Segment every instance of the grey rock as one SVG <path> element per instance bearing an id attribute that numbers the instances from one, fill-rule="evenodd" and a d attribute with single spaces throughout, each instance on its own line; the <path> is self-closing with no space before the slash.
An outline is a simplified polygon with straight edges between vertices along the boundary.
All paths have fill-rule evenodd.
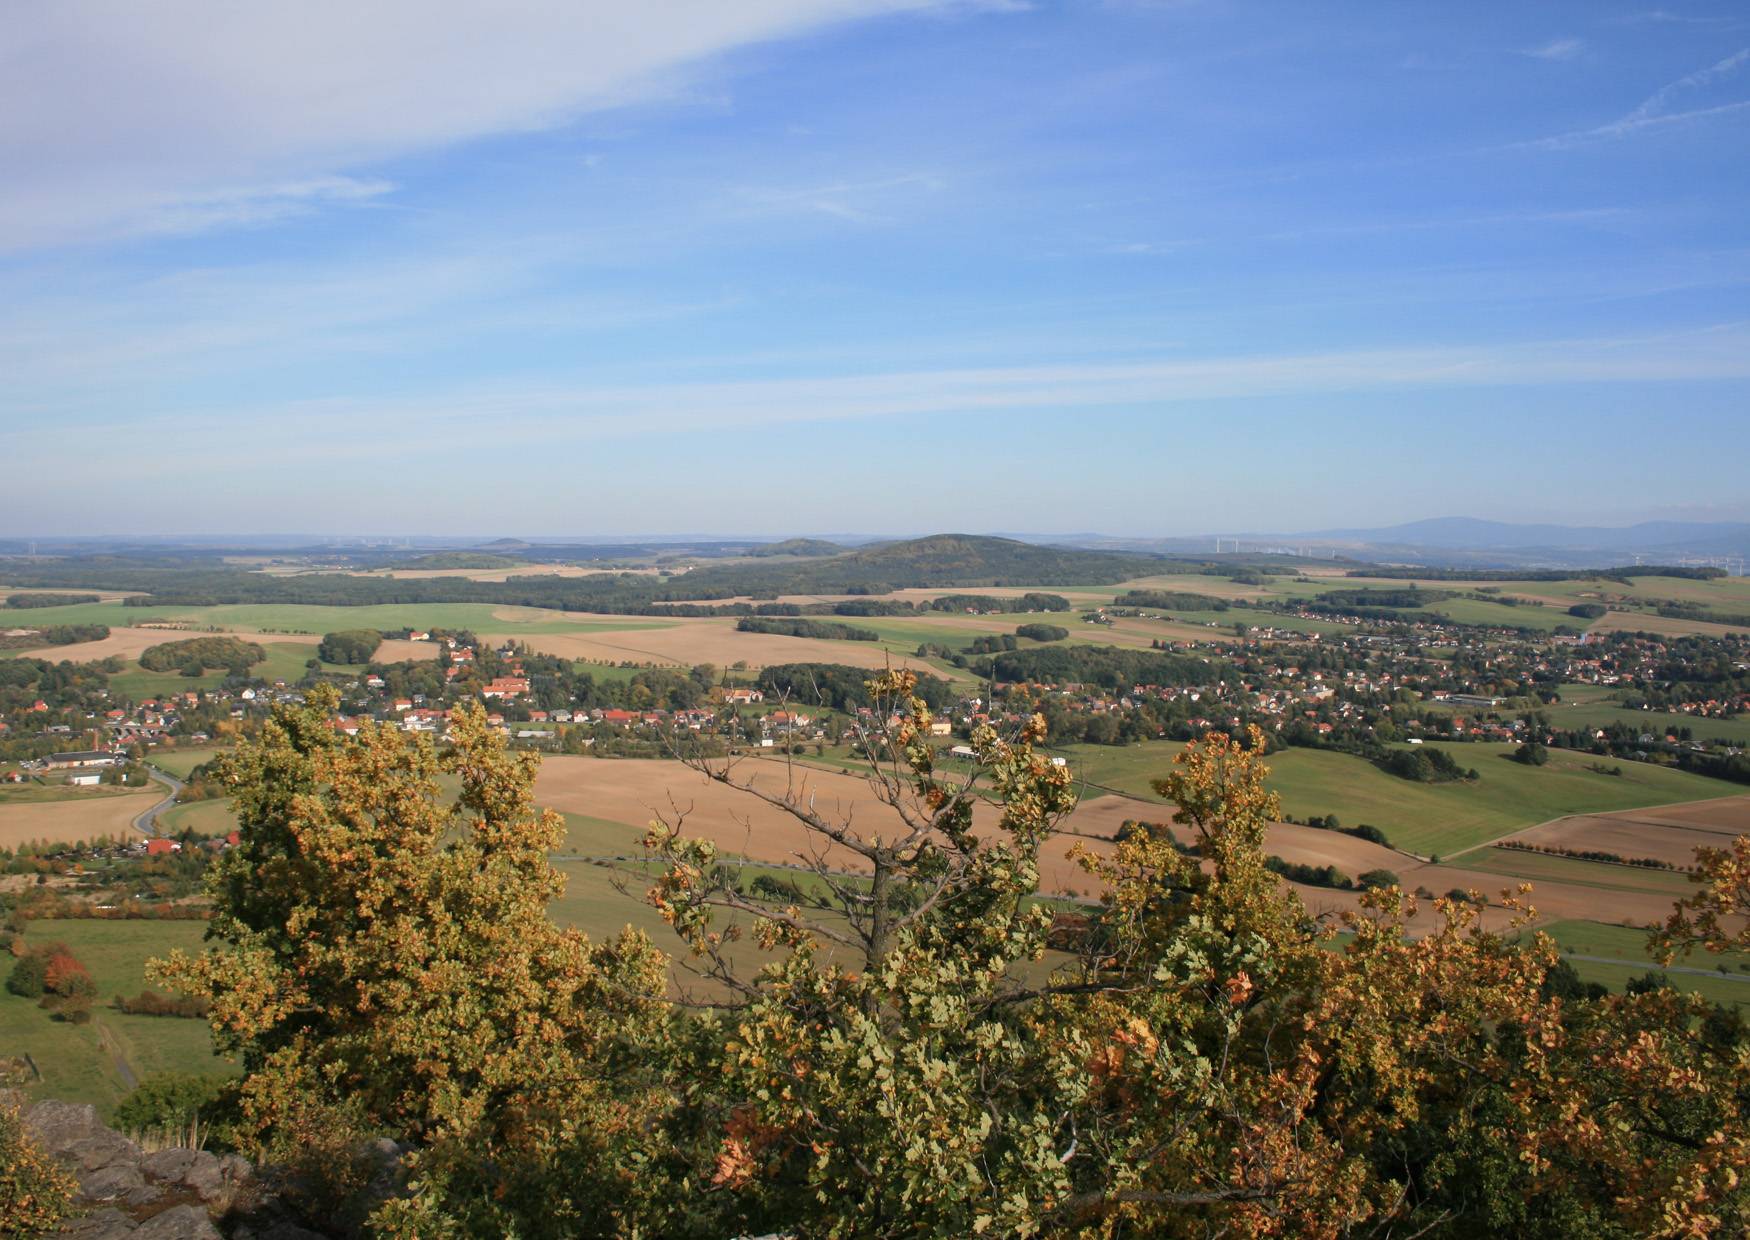
<path id="1" fill-rule="evenodd" d="M 164 1196 L 164 1188 L 158 1184 L 147 1183 L 126 1193 L 120 1199 L 120 1204 L 125 1207 L 134 1208 L 146 1206 L 158 1201 Z"/>
<path id="2" fill-rule="evenodd" d="M 140 1148 L 132 1141 L 110 1130 L 99 1129 L 90 1135 L 73 1140 L 57 1152 L 58 1156 L 82 1170 L 91 1170 L 123 1163 L 136 1165 L 141 1156 Z"/>
<path id="3" fill-rule="evenodd" d="M 141 1162 L 142 1171 L 154 1179 L 171 1182 L 180 1181 L 194 1163 L 196 1151 L 183 1148 L 169 1148 L 147 1155 Z"/>
<path id="4" fill-rule="evenodd" d="M 90 1105 L 78 1105 L 46 1100 L 36 1104 L 25 1114 L 25 1124 L 44 1150 L 52 1155 L 59 1155 L 75 1142 L 94 1135 L 100 1128 L 94 1107 Z"/>
<path id="5" fill-rule="evenodd" d="M 160 1213 L 142 1223 L 132 1234 L 136 1240 L 223 1240 L 204 1209 L 191 1205 L 182 1205 Z"/>
<path id="6" fill-rule="evenodd" d="M 64 1240 L 119 1240 L 135 1235 L 136 1224 L 118 1209 L 106 1208 L 65 1223 L 54 1235 Z"/>
<path id="7" fill-rule="evenodd" d="M 254 1178 L 255 1167 L 248 1159 L 236 1154 L 227 1154 L 220 1159 L 221 1173 L 229 1180 L 236 1183 L 244 1183 Z"/>
<path id="8" fill-rule="evenodd" d="M 200 1194 L 203 1199 L 210 1200 L 225 1191 L 228 1186 L 222 1170 L 220 1160 L 210 1152 L 195 1150 L 193 1160 L 180 1178 L 180 1182 Z"/>
<path id="9" fill-rule="evenodd" d="M 112 1201 L 144 1186 L 145 1181 L 136 1167 L 122 1163 L 117 1163 L 88 1171 L 80 1180 L 79 1195 L 87 1201 L 101 1202 Z"/>

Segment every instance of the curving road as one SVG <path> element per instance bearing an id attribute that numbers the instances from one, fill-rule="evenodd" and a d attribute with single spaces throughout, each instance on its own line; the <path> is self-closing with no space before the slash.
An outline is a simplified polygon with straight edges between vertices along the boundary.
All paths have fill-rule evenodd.
<path id="1" fill-rule="evenodd" d="M 146 836 L 153 836 L 157 834 L 157 818 L 160 813 L 174 806 L 178 794 L 186 785 L 174 776 L 154 766 L 148 765 L 147 772 L 150 778 L 169 788 L 169 796 L 140 813 L 133 821 L 134 828 Z"/>

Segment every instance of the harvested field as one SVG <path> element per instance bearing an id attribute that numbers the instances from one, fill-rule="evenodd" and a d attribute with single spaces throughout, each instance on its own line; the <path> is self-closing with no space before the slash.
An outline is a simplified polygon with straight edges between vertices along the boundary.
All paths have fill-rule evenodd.
<path id="1" fill-rule="evenodd" d="M 443 648 L 438 642 L 418 642 L 400 639 L 384 640 L 372 657 L 372 662 L 381 663 L 391 663 L 429 660 L 436 658 Z"/>
<path id="2" fill-rule="evenodd" d="M 259 642 L 262 635 L 242 632 L 210 632 L 202 630 L 137 627 L 111 628 L 109 636 L 99 641 L 41 648 L 20 652 L 27 656 L 55 661 L 94 662 L 113 656 L 134 660 L 149 647 L 195 637 L 229 636 L 245 641 Z M 274 642 L 316 644 L 319 637 L 302 635 L 273 635 Z"/>
<path id="3" fill-rule="evenodd" d="M 163 790 L 155 787 L 148 791 L 123 796 L 101 795 L 92 798 L 0 806 L 0 847 L 13 848 L 32 841 L 73 843 L 105 836 L 124 838 L 133 835 L 132 821 L 139 814 L 163 798 Z"/>
<path id="4" fill-rule="evenodd" d="M 753 667 L 796 662 L 825 662 L 868 668 L 907 664 L 915 644 L 899 649 L 900 643 L 825 640 L 736 631 L 734 618 L 689 619 L 662 628 L 644 627 L 616 631 L 606 627 L 587 632 L 538 634 L 492 633 L 481 635 L 491 641 L 516 640 L 539 652 L 586 661 L 609 663 L 628 661 L 687 667 L 707 662 L 723 667 L 742 661 Z M 884 645 L 895 646 L 891 655 Z"/>
<path id="5" fill-rule="evenodd" d="M 672 761 L 631 759 L 621 760 L 555 756 L 544 760 L 536 786 L 537 803 L 565 812 L 644 827 L 661 815 L 670 819 L 683 812 L 682 834 L 710 839 L 727 852 L 777 864 L 794 864 L 810 843 L 806 830 L 785 812 L 760 801 L 757 797 L 708 780 Z M 893 811 L 876 800 L 868 784 L 861 777 L 797 764 L 793 771 L 800 796 L 812 799 L 817 812 L 840 821 L 849 814 L 861 833 L 892 833 L 900 823 Z M 1107 836 L 1125 819 L 1145 814 L 1151 807 L 1122 797 L 1102 797 L 1077 811 L 1067 828 Z M 1092 882 L 1065 854 L 1076 840 L 1068 837 L 1048 848 L 1040 860 L 1044 886 L 1047 891 L 1086 893 Z M 754 758 L 736 768 L 735 778 L 773 796 L 783 794 L 787 768 L 779 762 Z M 856 873 L 861 858 L 837 847 L 825 855 L 832 867 Z M 989 807 L 979 807 L 974 820 L 984 828 L 994 823 L 997 812 Z"/>
<path id="6" fill-rule="evenodd" d="M 611 760 L 558 756 L 545 759 L 536 788 L 538 802 L 567 812 L 642 828 L 658 816 L 684 811 L 683 833 L 711 839 L 727 852 L 774 864 L 793 864 L 808 842 L 804 830 L 786 814 L 744 793 L 707 781 L 675 763 L 655 760 Z M 1300 865 L 1332 865 L 1352 879 L 1375 868 L 1394 872 L 1407 892 L 1423 887 L 1439 896 L 1454 888 L 1480 891 L 1492 901 L 1522 880 L 1517 862 L 1524 857 L 1534 864 L 1548 859 L 1526 854 L 1479 857 L 1477 868 L 1422 863 L 1397 851 L 1344 834 L 1289 824 L 1274 824 L 1267 837 L 1268 851 Z M 1624 867 L 1566 863 L 1554 868 L 1554 878 L 1537 877 L 1531 901 L 1544 918 L 1579 918 L 1637 926 L 1663 918 L 1678 893 L 1679 876 Z M 1065 855 L 1078 842 L 1098 855 L 1125 820 L 1162 821 L 1170 811 L 1163 805 L 1118 795 L 1103 795 L 1086 800 L 1062 826 L 1063 837 L 1049 844 L 1040 858 L 1043 891 L 1091 899 L 1096 893 L 1094 881 Z M 860 776 L 798 765 L 794 773 L 821 812 L 840 819 L 848 812 L 862 832 L 889 831 L 898 819 L 875 799 Z M 1333 914 L 1356 908 L 1357 893 L 1294 884 L 1306 904 L 1314 913 Z M 780 762 L 751 759 L 736 770 L 737 777 L 775 795 L 783 790 L 786 771 Z M 1438 918 L 1426 899 L 1410 924 L 1417 932 L 1432 929 Z M 858 858 L 842 849 L 826 857 L 835 868 L 856 871 Z M 1510 914 L 1493 906 L 1486 919 L 1491 926 L 1505 926 Z M 981 808 L 975 816 L 982 828 L 992 825 L 995 811 Z"/>
<path id="7" fill-rule="evenodd" d="M 1750 795 L 1746 795 L 1603 814 L 1571 816 L 1539 825 L 1512 837 L 1517 840 L 1538 845 L 1611 852 L 1627 858 L 1653 858 L 1681 865 L 1692 864 L 1696 847 L 1726 848 L 1737 835 L 1750 833 Z"/>

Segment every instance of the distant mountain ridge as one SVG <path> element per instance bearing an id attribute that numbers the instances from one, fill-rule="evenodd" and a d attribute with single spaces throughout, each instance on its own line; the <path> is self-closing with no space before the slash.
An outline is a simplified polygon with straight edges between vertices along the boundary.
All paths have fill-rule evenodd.
<path id="1" fill-rule="evenodd" d="M 1572 549 L 1611 548 L 1651 549 L 1722 543 L 1740 546 L 1750 543 L 1750 523 L 1654 521 L 1619 527 L 1502 522 L 1468 517 L 1441 517 L 1373 528 L 1323 530 L 1280 537 L 1450 548 L 1483 549 L 1565 548 Z"/>

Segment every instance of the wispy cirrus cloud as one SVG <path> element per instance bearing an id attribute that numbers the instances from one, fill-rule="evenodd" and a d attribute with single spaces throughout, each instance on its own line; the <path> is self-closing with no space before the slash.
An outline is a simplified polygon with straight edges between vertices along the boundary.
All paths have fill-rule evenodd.
<path id="1" fill-rule="evenodd" d="M 1689 105 L 1696 93 L 1732 76 L 1750 61 L 1750 48 L 1743 48 L 1710 65 L 1660 87 L 1629 112 L 1607 124 L 1514 145 L 1532 148 L 1559 149 L 1625 137 L 1641 132 L 1750 110 L 1750 98 Z"/>
<path id="2" fill-rule="evenodd" d="M 1667 334 L 1553 339 L 1507 345 L 1437 345 L 1409 348 L 1154 359 L 1113 363 L 1072 361 L 964 368 L 880 371 L 812 377 L 606 385 L 505 380 L 464 390 L 375 397 L 341 395 L 205 413 L 168 413 L 156 418 L 133 410 L 113 428 L 172 437 L 198 455 L 204 443 L 229 453 L 224 429 L 242 420 L 257 429 L 254 451 L 268 451 L 280 466 L 326 457 L 334 432 L 356 452 L 405 452 L 407 426 L 416 422 L 434 437 L 489 424 L 499 449 L 529 446 L 548 452 L 597 440 L 743 430 L 776 426 L 928 415 L 1011 415 L 1048 410 L 1067 413 L 1242 398 L 1464 387 L 1670 382 L 1750 378 L 1750 322 L 1728 322 Z M 65 426 L 50 424 L 15 437 L 23 459 L 63 449 Z M 88 423 L 89 453 L 102 455 L 105 426 Z M 133 456 L 134 438 L 118 434 L 117 450 Z"/>
<path id="3" fill-rule="evenodd" d="M 1581 39 L 1571 38 L 1558 38 L 1536 47 L 1517 49 L 1516 54 L 1530 58 L 1551 61 L 1567 61 L 1577 58 L 1585 49 L 1585 45 Z"/>

